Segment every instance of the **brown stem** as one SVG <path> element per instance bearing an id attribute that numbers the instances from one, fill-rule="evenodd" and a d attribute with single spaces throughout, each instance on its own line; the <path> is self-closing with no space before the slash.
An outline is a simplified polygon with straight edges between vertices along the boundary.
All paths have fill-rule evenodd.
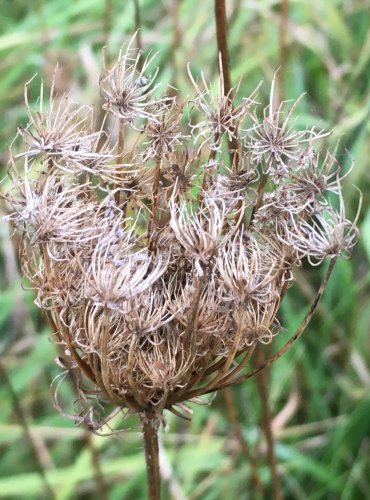
<path id="1" fill-rule="evenodd" d="M 182 0 L 172 0 L 171 9 L 172 24 L 173 28 L 172 27 L 173 36 L 171 46 L 171 63 L 173 73 L 172 80 L 172 85 L 177 89 L 177 83 L 178 79 L 179 69 L 177 62 L 177 53 L 180 46 L 181 40 L 181 35 L 179 19 L 180 1 Z"/>
<path id="2" fill-rule="evenodd" d="M 192 303 L 191 310 L 186 328 L 184 335 L 183 348 L 186 355 L 188 359 L 191 359 L 194 354 L 195 350 L 196 335 L 194 333 L 194 327 L 196 327 L 199 305 L 201 297 L 201 294 L 203 290 L 203 286 L 206 281 L 206 272 L 204 275 L 198 279 L 194 292 L 194 297 Z M 186 397 L 182 397 L 182 394 L 190 389 L 187 383 L 184 387 L 177 392 L 176 397 L 183 401 L 187 399 Z M 196 382 L 194 381 L 189 381 L 190 386 Z M 195 375 L 195 381 L 199 378 Z M 170 404 L 173 404 L 170 399 Z"/>
<path id="3" fill-rule="evenodd" d="M 285 75 L 287 55 L 287 41 L 286 37 L 288 30 L 288 0 L 280 0 L 280 24 L 279 37 L 280 59 L 280 69 L 278 74 L 279 84 L 279 98 L 280 102 L 284 101 L 285 93 L 284 94 Z"/>
<path id="4" fill-rule="evenodd" d="M 143 434 L 144 438 L 147 478 L 148 500 L 160 500 L 160 474 L 159 457 L 158 434 L 158 423 L 157 419 L 152 412 L 148 411 L 142 415 Z"/>
<path id="5" fill-rule="evenodd" d="M 257 374 L 256 378 L 258 390 L 260 397 L 262 409 L 261 425 L 263 433 L 264 433 L 267 446 L 267 457 L 271 473 L 271 477 L 273 497 L 274 500 L 282 500 L 281 485 L 277 470 L 277 464 L 276 460 L 274 439 L 271 425 L 272 423 L 272 417 L 268 399 L 268 372 L 265 370 Z M 257 367 L 266 360 L 261 346 L 258 346 L 255 355 L 255 363 Z"/>
<path id="6" fill-rule="evenodd" d="M 230 70 L 230 66 L 228 46 L 227 37 L 227 27 L 226 4 L 225 0 L 215 0 L 214 7 L 215 12 L 216 28 L 216 35 L 217 39 L 218 49 L 221 55 L 221 59 L 223 71 L 223 75 L 224 93 L 226 96 L 230 92 L 232 87 L 231 83 Z"/>
<path id="7" fill-rule="evenodd" d="M 227 25 L 226 4 L 226 0 L 215 0 L 214 4 L 214 8 L 216 24 L 216 34 L 218 49 L 221 56 L 221 60 L 223 76 L 224 95 L 229 97 L 231 101 L 232 98 L 231 92 L 232 86 L 230 72 L 230 62 L 227 35 Z M 231 160 L 231 164 L 233 164 L 234 158 L 238 150 L 238 142 L 235 136 L 228 143 L 229 151 Z"/>
<path id="8" fill-rule="evenodd" d="M 141 27 L 141 18 L 139 0 L 133 0 L 134 6 L 134 15 L 135 21 L 136 37 L 137 47 L 139 51 L 142 51 Z M 141 69 L 142 61 L 140 57 L 139 62 L 139 69 Z"/>

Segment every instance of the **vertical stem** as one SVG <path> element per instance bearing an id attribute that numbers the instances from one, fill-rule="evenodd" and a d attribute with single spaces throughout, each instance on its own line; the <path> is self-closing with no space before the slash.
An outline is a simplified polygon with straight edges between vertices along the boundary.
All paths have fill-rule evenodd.
<path id="1" fill-rule="evenodd" d="M 287 50 L 287 41 L 286 37 L 288 28 L 288 0 L 280 0 L 280 20 L 279 39 L 280 61 L 280 69 L 278 74 L 279 86 L 279 98 L 280 102 L 284 101 L 285 73 L 286 68 Z"/>
<path id="2" fill-rule="evenodd" d="M 143 432 L 144 438 L 145 453 L 147 476 L 148 500 L 160 500 L 160 476 L 159 457 L 158 434 L 158 422 L 154 415 L 150 412 L 146 412 L 142 417 Z"/>
<path id="3" fill-rule="evenodd" d="M 223 71 L 223 75 L 224 93 L 226 95 L 230 92 L 231 88 L 230 66 L 228 46 L 227 39 L 227 24 L 226 7 L 225 0 L 215 0 L 216 35 L 217 39 L 218 49 L 221 55 L 221 59 Z"/>
<path id="4" fill-rule="evenodd" d="M 141 18 L 139 0 L 133 0 L 134 6 L 134 11 L 135 25 L 136 33 L 137 47 L 139 51 L 142 51 L 142 47 L 141 28 Z M 139 61 L 139 66 L 141 63 L 141 58 Z M 141 70 L 140 66 L 139 67 Z"/>
<path id="5" fill-rule="evenodd" d="M 180 29 L 179 20 L 180 0 L 172 0 L 171 7 L 171 14 L 173 30 L 173 34 L 171 46 L 171 63 L 173 73 L 172 80 L 172 85 L 177 89 L 178 74 L 180 70 L 177 63 L 177 52 L 181 42 L 181 33 Z"/>
<path id="6" fill-rule="evenodd" d="M 282 500 L 282 497 L 280 481 L 277 470 L 277 465 L 275 451 L 275 445 L 271 425 L 272 419 L 271 412 L 268 400 L 268 371 L 262 371 L 256 375 L 256 380 L 261 401 L 262 411 L 261 426 L 266 439 L 267 449 L 267 455 L 269 466 L 271 471 L 272 489 L 272 498 L 275 500 Z M 258 346 L 255 355 L 255 362 L 256 366 L 260 365 L 265 361 L 265 357 L 263 351 L 260 346 Z"/>
<path id="7" fill-rule="evenodd" d="M 221 55 L 221 60 L 223 75 L 224 96 L 229 96 L 230 100 L 232 99 L 231 90 L 232 88 L 230 72 L 230 62 L 227 37 L 227 27 L 226 4 L 225 0 L 214 0 L 214 6 L 216 25 L 216 33 L 218 50 Z M 229 151 L 231 160 L 231 164 L 233 164 L 234 158 L 238 150 L 238 142 L 235 136 L 228 143 Z"/>
<path id="8" fill-rule="evenodd" d="M 105 0 L 103 6 L 103 10 L 102 14 L 103 20 L 103 33 L 102 48 L 104 60 L 104 69 L 110 65 L 110 61 L 111 59 L 109 49 L 109 39 L 112 27 L 112 0 Z M 98 108 L 96 123 L 96 131 L 107 131 L 107 123 L 106 116 L 107 112 L 103 109 L 104 99 L 101 95 L 97 104 L 97 110 Z M 101 150 L 104 144 L 105 140 L 105 135 L 101 134 L 97 147 L 97 151 Z"/>

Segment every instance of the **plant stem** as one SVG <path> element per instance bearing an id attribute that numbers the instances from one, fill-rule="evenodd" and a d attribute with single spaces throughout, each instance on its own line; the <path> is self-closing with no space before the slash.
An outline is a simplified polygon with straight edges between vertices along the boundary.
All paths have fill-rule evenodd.
<path id="1" fill-rule="evenodd" d="M 265 437 L 267 448 L 267 458 L 271 473 L 272 493 L 272 498 L 275 500 L 281 500 L 282 497 L 280 481 L 277 470 L 277 464 L 276 459 L 274 438 L 271 425 L 272 419 L 271 411 L 268 399 L 268 370 L 260 371 L 256 376 L 257 386 L 260 397 L 262 410 L 261 423 L 261 427 Z M 260 346 L 258 346 L 255 353 L 255 366 L 261 365 L 265 360 L 264 353 Z"/>
<path id="2" fill-rule="evenodd" d="M 136 35 L 137 47 L 139 51 L 142 51 L 141 27 L 141 16 L 140 9 L 139 0 L 133 0 L 134 6 L 134 13 L 135 23 Z M 140 57 L 139 62 L 139 69 L 141 69 L 141 66 L 142 62 Z"/>
<path id="3" fill-rule="evenodd" d="M 288 0 L 280 0 L 280 16 L 279 39 L 280 63 L 280 69 L 278 75 L 279 81 L 279 85 L 278 89 L 279 93 L 279 100 L 280 102 L 284 101 L 285 95 L 284 89 L 285 79 L 285 72 L 287 56 L 287 41 L 286 37 L 288 30 Z"/>
<path id="4" fill-rule="evenodd" d="M 159 457 L 158 434 L 158 423 L 157 419 L 152 412 L 145 412 L 142 418 L 145 452 L 147 475 L 148 500 L 160 500 L 160 476 Z"/>
<path id="5" fill-rule="evenodd" d="M 230 62 L 227 38 L 227 27 L 226 4 L 225 0 L 215 0 L 214 5 L 216 25 L 216 33 L 218 49 L 221 56 L 223 79 L 224 95 L 229 97 L 230 101 L 232 100 L 231 92 L 232 88 L 230 72 Z M 238 142 L 235 136 L 228 142 L 228 145 L 230 154 L 231 164 L 233 164 L 234 158 L 238 150 Z"/>
<path id="6" fill-rule="evenodd" d="M 227 37 L 227 24 L 226 7 L 225 0 L 215 0 L 215 4 L 216 34 L 219 53 L 221 54 L 221 59 L 223 71 L 223 75 L 224 93 L 226 95 L 230 92 L 231 88 L 230 65 L 228 48 Z"/>
<path id="7" fill-rule="evenodd" d="M 172 78 L 172 84 L 177 90 L 178 82 L 178 76 L 181 70 L 179 67 L 177 59 L 177 55 L 181 42 L 181 33 L 179 19 L 180 4 L 181 0 L 172 0 L 171 7 L 172 29 L 173 34 L 171 46 L 171 58 L 173 75 Z M 172 90 L 175 95 L 177 91 Z"/>

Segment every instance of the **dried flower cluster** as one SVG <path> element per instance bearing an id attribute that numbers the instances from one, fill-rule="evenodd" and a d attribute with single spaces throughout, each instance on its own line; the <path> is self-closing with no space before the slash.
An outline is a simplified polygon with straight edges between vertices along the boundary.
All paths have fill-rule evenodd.
<path id="1" fill-rule="evenodd" d="M 51 96 L 47 111 L 43 110 L 42 86 L 39 111 L 33 112 L 25 99 L 29 115 L 29 125 L 19 130 L 26 148 L 11 158 L 9 173 L 14 186 L 6 196 L 11 213 L 8 217 L 21 233 L 21 260 L 23 272 L 37 294 L 36 303 L 47 315 L 62 353 L 57 362 L 65 369 L 57 384 L 69 373 L 73 375 L 79 397 L 75 420 L 88 422 L 95 430 L 109 418 L 104 407 L 109 403 L 130 413 L 161 415 L 165 408 L 181 415 L 189 413 L 185 401 L 241 380 L 241 373 L 258 342 L 267 343 L 280 331 L 277 313 L 287 287 L 293 282 L 293 269 L 305 259 L 315 266 L 327 258 L 348 257 L 357 239 L 357 226 L 346 218 L 341 191 L 340 169 L 333 155 L 315 153 L 316 142 L 326 135 L 321 130 L 294 130 L 292 116 L 298 101 L 285 110 L 287 103 L 275 106 L 273 84 L 270 103 L 261 114 L 253 95 L 234 104 L 236 90 L 225 95 L 221 76 L 217 95 L 203 77 L 199 82 L 190 74 L 196 96 L 184 105 L 174 97 L 158 96 L 158 86 L 149 71 L 153 58 L 146 59 L 129 44 L 111 69 L 105 69 L 100 81 L 100 91 L 111 129 L 96 131 L 91 109 L 72 103 L 68 96 Z M 226 146 L 232 139 L 239 147 L 231 152 Z"/>

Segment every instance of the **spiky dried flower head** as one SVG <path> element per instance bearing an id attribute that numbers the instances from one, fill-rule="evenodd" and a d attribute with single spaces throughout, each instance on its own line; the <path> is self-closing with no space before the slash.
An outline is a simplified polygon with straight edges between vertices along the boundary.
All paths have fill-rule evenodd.
<path id="1" fill-rule="evenodd" d="M 294 163 L 298 168 L 304 165 L 308 160 L 309 156 L 313 154 L 313 144 L 329 134 L 322 131 L 317 131 L 313 128 L 309 130 L 298 131 L 293 128 L 294 123 L 293 116 L 296 108 L 303 95 L 302 95 L 293 103 L 285 116 L 283 116 L 283 106 L 287 103 L 282 102 L 276 107 L 274 90 L 275 86 L 275 77 L 274 77 L 271 88 L 269 105 L 264 109 L 262 122 L 255 113 L 251 114 L 254 123 L 253 132 L 250 130 L 246 137 L 246 143 L 252 154 L 252 158 L 255 164 L 262 165 L 265 172 L 271 175 L 272 179 L 276 182 L 281 178 L 287 177 L 292 170 L 291 164 Z"/>
<path id="2" fill-rule="evenodd" d="M 229 140 L 237 139 L 240 132 L 240 126 L 246 117 L 251 106 L 254 103 L 253 99 L 258 90 L 256 89 L 249 98 L 244 97 L 237 107 L 234 103 L 233 92 L 237 93 L 237 89 L 232 89 L 227 93 L 225 93 L 222 64 L 220 54 L 219 61 L 220 76 L 217 94 L 214 93 L 211 86 L 202 75 L 200 85 L 194 78 L 188 64 L 188 72 L 196 93 L 193 103 L 194 107 L 199 112 L 201 120 L 197 123 L 191 123 L 191 129 L 196 143 L 200 139 L 201 143 L 201 147 L 207 142 L 211 150 L 217 151 L 220 147 L 222 138 L 225 134 Z"/>
<path id="3" fill-rule="evenodd" d="M 330 258 L 329 274 L 336 257 L 348 257 L 358 237 L 357 225 L 346 218 L 341 190 L 343 176 L 333 154 L 320 155 L 315 149 L 324 132 L 295 130 L 293 117 L 297 101 L 283 117 L 283 105 L 275 106 L 273 82 L 270 101 L 260 121 L 254 97 L 242 98 L 237 106 L 234 101 L 235 90 L 225 95 L 221 70 L 217 97 L 203 75 L 201 86 L 189 72 L 196 94 L 189 104 L 157 95 L 157 85 L 148 69 L 155 56 L 142 60 L 142 53 L 132 47 L 132 41 L 120 51 L 118 61 L 101 75 L 100 86 L 104 109 L 120 119 L 112 122 L 112 130 L 94 132 L 92 110 L 73 104 L 68 97 L 52 95 L 45 112 L 41 85 L 40 110 L 33 114 L 28 103 L 27 86 L 25 95 L 30 122 L 18 131 L 25 144 L 22 153 L 12 154 L 8 172 L 14 187 L 5 195 L 10 211 L 8 218 L 22 234 L 20 253 L 23 273 L 37 293 L 36 303 L 47 315 L 62 353 L 57 362 L 65 369 L 55 384 L 55 390 L 68 372 L 74 377 L 81 411 L 73 417 L 77 422 L 86 421 L 95 431 L 116 413 L 110 406 L 132 413 L 148 412 L 160 417 L 165 409 L 187 417 L 186 401 L 248 378 L 243 371 L 257 343 L 268 343 L 280 330 L 277 313 L 287 287 L 293 283 L 293 271 L 305 258 L 314 266 Z M 237 144 L 231 163 L 222 147 L 223 136 Z M 196 151 L 181 117 L 189 115 Z M 336 197 L 339 211 L 329 201 Z M 295 337 L 302 332 L 306 319 Z"/>
<path id="4" fill-rule="evenodd" d="M 154 83 L 159 69 L 154 70 L 154 74 L 150 74 L 151 65 L 156 55 L 154 55 L 144 58 L 142 52 L 133 47 L 134 36 L 127 46 L 123 46 L 119 54 L 118 60 L 110 70 L 106 68 L 100 79 L 100 92 L 105 101 L 103 108 L 117 117 L 125 123 L 134 124 L 140 119 L 146 119 L 150 118 L 154 120 L 156 116 L 160 116 L 168 102 L 168 97 L 155 98 L 155 93 L 159 85 Z"/>

